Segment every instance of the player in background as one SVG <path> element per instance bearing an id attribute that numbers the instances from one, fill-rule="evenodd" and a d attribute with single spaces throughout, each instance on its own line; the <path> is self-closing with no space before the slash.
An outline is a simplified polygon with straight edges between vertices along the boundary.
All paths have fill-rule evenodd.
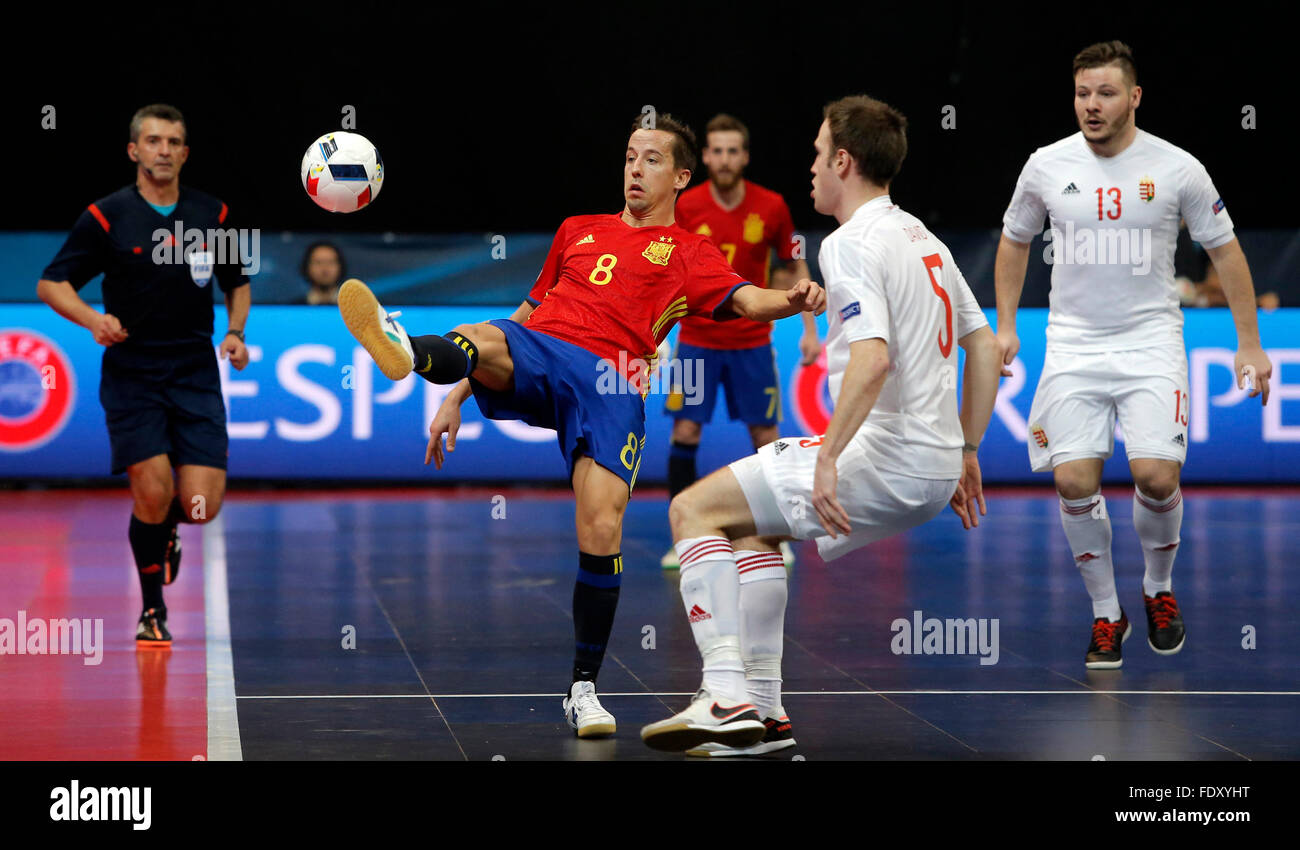
<path id="1" fill-rule="evenodd" d="M 1131 50 L 1119 41 L 1085 47 L 1073 60 L 1074 108 L 1080 132 L 1037 150 L 1024 166 L 1005 216 L 995 267 L 999 343 L 1008 367 L 1020 348 L 1015 322 L 1032 240 L 1048 215 L 1054 239 L 1046 359 L 1030 410 L 1028 450 L 1033 471 L 1053 470 L 1065 534 L 1092 601 L 1094 620 L 1085 662 L 1089 669 L 1113 669 L 1122 666 L 1122 644 L 1132 630 L 1116 591 L 1111 553 L 1112 528 L 1100 486 L 1104 459 L 1112 454 L 1116 416 L 1122 429 L 1134 485 L 1133 520 L 1145 561 L 1143 597 L 1150 646 L 1160 655 L 1176 654 L 1185 642 L 1185 626 L 1170 583 L 1183 514 L 1179 475 L 1187 453 L 1188 371 L 1173 259 L 1181 215 L 1194 239 L 1205 247 L 1219 273 L 1237 327 L 1236 374 L 1253 373 L 1252 393 L 1267 403 L 1272 366 L 1260 344 L 1251 275 L 1224 204 L 1203 166 L 1189 153 L 1136 127 L 1134 116 L 1141 99 Z"/>
<path id="2" fill-rule="evenodd" d="M 671 501 L 670 519 L 681 563 L 681 594 L 703 662 L 703 684 L 686 711 L 642 729 L 642 738 L 652 748 L 704 756 L 761 754 L 793 745 L 793 731 L 781 703 L 779 675 L 785 596 L 764 589 L 763 573 L 785 572 L 779 556 L 763 537 L 814 539 L 826 561 L 928 521 L 949 504 L 970 529 L 985 511 L 977 452 L 995 402 L 1001 361 L 995 338 L 949 251 L 920 221 L 891 202 L 888 191 L 906 153 L 905 117 L 882 102 L 860 95 L 828 104 L 815 143 L 812 194 L 817 212 L 833 216 L 840 225 L 821 245 L 819 259 L 829 299 L 828 370 L 834 413 L 824 435 L 814 438 L 781 438 L 695 484 Z M 957 342 L 966 351 L 964 399 L 959 412 L 956 392 Z"/>
<path id="3" fill-rule="evenodd" d="M 561 224 L 535 286 L 510 319 L 460 326 L 445 335 L 409 336 L 360 281 L 347 281 L 340 291 L 339 308 L 349 328 L 388 378 L 399 380 L 412 370 L 436 384 L 455 384 L 432 421 L 426 458 L 441 468 L 445 451 L 453 451 L 461 421 L 460 406 L 473 394 L 483 415 L 555 429 L 575 495 L 578 556 L 573 602 L 575 657 L 564 708 L 569 724 L 584 738 L 614 734 L 615 718 L 601 706 L 594 688 L 613 624 L 622 576 L 621 522 L 644 450 L 644 399 L 658 346 L 683 315 L 772 321 L 803 310 L 820 312 L 825 306 L 824 290 L 806 279 L 784 293 L 759 288 L 736 274 L 709 240 L 675 226 L 674 207 L 695 166 L 693 131 L 666 114 L 658 114 L 652 128 L 636 121 L 628 138 L 624 170 L 625 206 L 621 213 L 570 217 Z"/>
<path id="4" fill-rule="evenodd" d="M 778 194 L 742 177 L 749 162 L 750 134 L 745 124 L 730 115 L 719 114 L 708 122 L 702 160 L 708 171 L 708 181 L 682 193 L 675 209 L 680 227 L 712 239 L 739 275 L 759 286 L 783 290 L 810 275 L 803 255 L 796 256 L 794 226 L 785 200 Z M 686 404 L 678 376 L 664 410 L 674 418 L 668 472 L 670 497 L 674 497 L 697 479 L 696 458 L 704 425 L 712 416 L 721 384 L 730 419 L 747 423 L 754 450 L 778 438 L 781 409 L 780 377 L 771 340 L 771 324 L 741 319 L 723 323 L 687 316 L 680 323 L 675 362 L 695 361 L 703 367 L 703 381 L 696 404 Z M 802 365 L 813 364 L 821 350 L 813 314 L 802 312 L 804 328 L 799 345 Z M 667 569 L 679 568 L 675 547 L 662 557 L 661 566 Z M 793 551 L 783 542 L 782 553 L 787 565 L 793 564 Z M 773 251 L 781 265 L 771 268 Z"/>
<path id="5" fill-rule="evenodd" d="M 136 182 L 92 203 L 78 219 L 58 254 L 41 275 L 37 295 L 60 315 L 91 331 L 96 342 L 104 346 L 100 392 L 110 439 L 113 474 L 127 473 L 133 504 L 128 534 L 142 589 L 143 611 L 137 627 L 137 647 L 171 646 L 162 588 L 176 579 L 181 555 L 178 522 L 205 523 L 216 517 L 224 499 L 228 448 L 225 408 L 212 340 L 214 316 L 212 291 L 207 286 L 214 274 L 225 296 L 229 326 L 218 349 L 240 371 L 249 362 L 243 332 L 250 310 L 250 289 L 237 256 L 219 264 L 218 245 L 186 246 L 178 263 L 173 249 L 175 229 L 228 233 L 227 208 L 220 200 L 179 183 L 179 174 L 188 157 L 187 129 L 179 109 L 156 103 L 139 109 L 132 118 L 127 155 L 136 165 Z M 101 272 L 104 314 L 87 304 L 77 292 Z"/>

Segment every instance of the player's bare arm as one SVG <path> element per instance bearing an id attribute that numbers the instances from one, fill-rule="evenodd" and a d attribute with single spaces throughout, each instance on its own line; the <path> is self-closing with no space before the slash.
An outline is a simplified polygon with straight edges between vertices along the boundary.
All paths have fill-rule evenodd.
<path id="1" fill-rule="evenodd" d="M 730 308 L 739 315 L 757 321 L 772 321 L 788 317 L 802 311 L 818 316 L 824 311 L 826 304 L 825 291 L 817 284 L 805 278 L 784 291 L 776 291 L 752 285 L 742 286 L 733 293 L 730 299 Z"/>
<path id="2" fill-rule="evenodd" d="M 1233 239 L 1223 245 L 1207 250 L 1218 276 L 1234 320 L 1239 347 L 1234 360 L 1234 370 L 1239 388 L 1244 388 L 1243 370 L 1250 368 L 1254 373 L 1253 386 L 1249 394 L 1251 398 L 1262 395 L 1262 404 L 1267 404 L 1272 365 L 1261 344 L 1258 328 L 1255 290 L 1247 261 L 1237 239 Z"/>
<path id="3" fill-rule="evenodd" d="M 444 461 L 446 452 L 454 451 L 457 432 L 461 424 L 460 408 L 473 393 L 467 378 L 456 384 L 444 399 L 430 425 L 430 439 L 426 451 L 425 466 L 432 460 L 435 464 L 435 468 L 440 469 Z M 524 323 L 535 308 L 530 302 L 524 301 L 509 318 L 517 323 Z M 445 452 L 442 437 L 446 434 L 446 445 Z"/>
<path id="4" fill-rule="evenodd" d="M 235 370 L 242 370 L 247 364 L 249 358 L 247 348 L 243 339 L 243 331 L 246 325 L 251 305 L 251 286 L 245 283 L 225 293 L 225 301 L 228 317 L 228 330 L 219 347 L 219 354 L 223 359 L 228 357 Z"/>
<path id="5" fill-rule="evenodd" d="M 38 282 L 37 293 L 39 298 L 61 316 L 91 331 L 96 343 L 107 346 L 123 341 L 129 336 L 115 316 L 97 311 L 82 299 L 69 281 L 52 281 L 43 279 Z"/>
<path id="6" fill-rule="evenodd" d="M 1009 367 L 1019 350 L 1019 340 L 1016 331 L 1016 316 L 1026 274 L 1031 243 L 1022 243 L 1009 239 L 1004 233 L 1000 239 L 995 261 L 995 281 L 997 320 L 997 332 L 996 337 L 1001 353 L 1001 360 L 1004 365 L 1000 373 L 1006 377 L 1012 374 Z"/>
<path id="7" fill-rule="evenodd" d="M 962 520 L 964 528 L 978 527 L 978 517 L 988 513 L 982 490 L 982 478 L 978 460 L 977 451 L 991 417 L 995 405 L 1001 369 L 1003 363 L 1001 346 L 989 326 L 985 326 L 960 338 L 958 343 L 967 355 L 963 376 L 963 396 L 959 414 L 965 442 L 962 475 L 950 503 L 954 511 Z"/>
<path id="8" fill-rule="evenodd" d="M 799 342 L 801 366 L 811 365 L 817 358 L 821 350 L 821 346 L 814 314 L 807 312 L 802 312 L 802 319 L 804 330 Z M 810 278 L 810 271 L 805 260 L 795 259 L 783 266 L 773 270 L 769 287 L 774 290 L 787 291 L 798 281 Z"/>
<path id="9" fill-rule="evenodd" d="M 812 495 L 812 503 L 820 521 L 832 538 L 839 532 L 847 535 L 852 532 L 847 513 L 837 499 L 837 460 L 872 410 L 888 375 L 890 364 L 887 343 L 882 339 L 875 338 L 850 342 L 849 359 L 833 414 L 825 432 L 817 457 Z"/>

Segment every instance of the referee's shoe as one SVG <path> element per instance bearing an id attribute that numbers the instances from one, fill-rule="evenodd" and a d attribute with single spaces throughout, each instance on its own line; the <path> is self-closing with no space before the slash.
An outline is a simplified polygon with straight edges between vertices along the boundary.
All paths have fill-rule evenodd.
<path id="1" fill-rule="evenodd" d="M 165 624 L 167 614 L 165 606 L 161 609 L 155 608 L 145 609 L 139 619 L 136 637 L 137 649 L 149 647 L 170 647 L 172 640 L 171 636 Z"/>

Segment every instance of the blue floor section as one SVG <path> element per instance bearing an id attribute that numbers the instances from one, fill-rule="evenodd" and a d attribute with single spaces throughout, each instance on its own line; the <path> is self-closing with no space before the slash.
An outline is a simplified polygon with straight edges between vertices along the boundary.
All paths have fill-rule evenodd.
<path id="1" fill-rule="evenodd" d="M 1300 627 L 1293 612 L 1300 593 L 1300 497 L 1286 492 L 1256 496 L 1189 488 L 1174 586 L 1187 625 L 1188 641 L 1178 656 L 1158 657 L 1147 644 L 1141 590 L 1142 562 L 1125 491 L 1108 491 L 1119 597 L 1134 626 L 1121 670 L 1089 672 L 1083 663 L 1091 622 L 1090 603 L 1066 546 L 1052 493 L 989 493 L 989 516 L 968 533 L 951 514 L 825 565 L 812 544 L 797 544 L 786 624 L 784 700 L 799 746 L 772 759 L 1295 759 L 1300 757 Z M 231 625 L 241 735 L 246 759 L 679 759 L 642 746 L 638 729 L 683 707 L 699 682 L 699 660 L 677 589 L 678 573 L 657 567 L 669 543 L 665 499 L 637 498 L 628 507 L 624 530 L 624 578 L 618 619 L 598 685 L 620 728 L 610 741 L 577 741 L 559 710 L 573 654 L 570 603 L 577 560 L 572 501 L 561 494 L 506 492 L 505 517 L 494 520 L 492 494 L 431 491 L 426 494 L 341 493 L 294 497 L 232 494 L 224 510 L 228 543 Z M 899 655 L 894 623 L 917 618 L 985 620 L 986 652 Z"/>

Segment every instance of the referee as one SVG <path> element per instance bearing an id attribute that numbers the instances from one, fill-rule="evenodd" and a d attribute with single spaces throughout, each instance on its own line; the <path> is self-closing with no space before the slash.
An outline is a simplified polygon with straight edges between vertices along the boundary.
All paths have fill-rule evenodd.
<path id="1" fill-rule="evenodd" d="M 208 286 L 214 276 L 224 295 L 230 323 L 218 350 L 238 370 L 249 362 L 243 334 L 250 307 L 250 290 L 236 251 L 222 252 L 217 243 L 230 244 L 226 205 L 214 197 L 180 185 L 179 174 L 188 157 L 187 130 L 180 110 L 156 103 L 137 110 L 131 121 L 127 156 L 137 164 L 135 182 L 89 205 L 77 220 L 60 251 L 43 273 L 36 294 L 60 315 L 91 331 L 96 342 L 104 346 L 100 392 L 110 438 L 113 474 L 127 474 L 134 503 L 128 536 L 142 587 L 143 607 L 136 634 L 137 648 L 171 645 L 162 587 L 175 579 L 180 563 L 179 522 L 206 523 L 218 514 L 225 491 L 228 441 L 218 365 L 213 349 L 214 298 Z M 102 272 L 103 314 L 85 303 L 77 292 Z M 201 244 L 185 235 L 195 230 L 205 234 Z"/>

